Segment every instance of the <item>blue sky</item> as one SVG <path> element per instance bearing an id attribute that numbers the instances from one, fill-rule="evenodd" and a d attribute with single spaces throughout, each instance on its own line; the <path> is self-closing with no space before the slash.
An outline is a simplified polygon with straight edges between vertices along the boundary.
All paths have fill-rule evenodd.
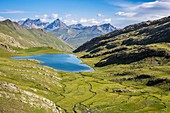
<path id="1" fill-rule="evenodd" d="M 123 27 L 130 24 L 136 23 L 141 21 L 152 20 L 160 18 L 165 16 L 169 16 L 170 12 L 170 0 L 0 0 L 0 20 L 3 20 L 8 18 L 14 21 L 17 21 L 23 19 L 30 18 L 32 19 L 39 18 L 43 21 L 48 21 L 50 22 L 58 18 L 59 18 L 67 24 L 72 24 L 81 23 L 85 25 L 92 25 L 106 23 L 111 23 L 114 25 L 118 27 Z"/>

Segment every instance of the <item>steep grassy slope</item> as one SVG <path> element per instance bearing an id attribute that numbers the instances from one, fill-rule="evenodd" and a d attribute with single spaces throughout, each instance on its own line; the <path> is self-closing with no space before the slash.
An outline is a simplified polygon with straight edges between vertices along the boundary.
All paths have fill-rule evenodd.
<path id="1" fill-rule="evenodd" d="M 143 22 L 141 23 L 128 26 L 123 29 L 118 30 L 106 35 L 92 39 L 92 40 L 86 43 L 74 51 L 74 52 L 78 52 L 85 51 L 90 53 L 82 57 L 84 58 L 88 58 L 102 56 L 103 58 L 100 62 L 96 63 L 96 66 L 103 66 L 111 64 L 127 64 L 142 60 L 143 59 L 150 57 L 159 57 L 166 58 L 166 59 L 170 58 L 170 44 L 169 46 L 170 38 L 170 17 L 166 17 L 159 20 Z"/>
<path id="2" fill-rule="evenodd" d="M 82 46 L 75 50 L 75 52 L 88 51 L 89 51 L 92 49 L 94 49 L 100 46 L 106 46 L 106 49 L 110 49 L 115 47 L 116 46 L 121 44 L 124 45 L 134 45 L 132 44 L 140 45 L 144 45 L 152 43 L 163 42 L 170 42 L 169 35 L 170 37 L 170 31 L 169 33 L 170 27 L 170 17 L 166 17 L 161 19 L 153 21 L 148 21 L 132 25 L 128 26 L 124 28 L 102 36 L 95 38 L 88 42 L 82 45 Z M 123 41 L 125 42 L 122 42 Z M 87 45 L 89 46 L 86 46 Z"/>
<path id="3" fill-rule="evenodd" d="M 0 22 L 0 42 L 4 42 L 3 43 L 11 46 L 23 48 L 34 47 L 43 47 L 41 46 L 48 47 L 52 47 L 61 50 L 71 51 L 73 48 L 53 35 L 44 31 L 45 30 L 39 29 L 32 29 L 28 30 L 25 28 L 21 26 L 16 23 L 11 22 L 10 20 L 5 20 L 7 21 Z"/>

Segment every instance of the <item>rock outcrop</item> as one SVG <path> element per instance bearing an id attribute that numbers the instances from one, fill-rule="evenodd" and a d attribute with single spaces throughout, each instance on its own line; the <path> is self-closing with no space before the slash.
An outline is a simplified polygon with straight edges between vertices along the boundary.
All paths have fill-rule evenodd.
<path id="1" fill-rule="evenodd" d="M 6 98 L 8 99 L 19 100 L 19 101 L 24 103 L 29 104 L 34 107 L 40 108 L 44 108 L 48 113 L 48 110 L 52 110 L 53 113 L 62 113 L 60 108 L 55 105 L 55 103 L 50 100 L 43 97 L 35 94 L 31 92 L 20 89 L 17 85 L 11 83 L 5 82 L 0 82 L 0 97 Z"/>

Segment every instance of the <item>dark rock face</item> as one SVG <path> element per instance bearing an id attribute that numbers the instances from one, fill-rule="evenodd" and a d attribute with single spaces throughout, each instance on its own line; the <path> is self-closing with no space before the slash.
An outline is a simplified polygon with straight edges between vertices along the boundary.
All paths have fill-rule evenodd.
<path id="1" fill-rule="evenodd" d="M 124 41 L 123 40 L 123 44 L 128 45 L 135 45 L 133 44 L 139 45 L 143 45 L 155 43 L 166 42 L 170 42 L 170 23 L 168 24 L 167 24 L 157 27 L 153 29 L 149 28 L 145 28 L 139 31 L 138 35 L 141 35 L 146 34 L 150 37 L 139 40 L 135 40 L 131 38 Z"/>
<path id="2" fill-rule="evenodd" d="M 7 45 L 3 43 L 0 43 L 0 47 L 1 46 L 7 49 L 9 49 L 11 48 Z"/>
<path id="3" fill-rule="evenodd" d="M 7 51 L 12 52 L 17 52 L 14 50 L 9 46 L 8 45 L 1 42 L 0 41 L 0 46 L 1 46 L 7 50 Z"/>
<path id="4" fill-rule="evenodd" d="M 94 66 L 98 67 L 107 66 L 105 65 L 114 64 L 129 64 L 134 62 L 139 61 L 145 58 L 150 57 L 163 57 L 170 58 L 170 54 L 167 52 L 163 50 L 158 50 L 156 51 L 149 48 L 141 48 L 136 51 L 134 51 L 130 53 L 122 52 L 124 53 L 117 53 L 103 59 L 104 60 L 99 62 Z"/>
<path id="5" fill-rule="evenodd" d="M 148 81 L 146 85 L 149 86 L 153 86 L 164 83 L 165 84 L 170 83 L 170 80 L 166 79 L 163 79 L 159 78 L 157 79 Z"/>
<path id="6" fill-rule="evenodd" d="M 112 75 L 114 76 L 124 76 L 132 74 L 132 72 L 121 72 L 123 73 L 118 73 Z"/>
<path id="7" fill-rule="evenodd" d="M 122 93 L 133 92 L 131 90 L 125 89 L 113 89 L 113 92 Z"/>
<path id="8" fill-rule="evenodd" d="M 96 53 L 100 51 L 101 49 L 102 48 L 97 48 L 93 50 L 89 53 Z"/>
<path id="9" fill-rule="evenodd" d="M 117 47 L 117 45 L 115 44 L 106 44 L 106 48 L 109 49 L 111 49 Z"/>
<path id="10" fill-rule="evenodd" d="M 134 78 L 134 79 L 138 80 L 145 79 L 154 78 L 152 76 L 144 74 L 140 75 L 139 75 Z"/>
<path id="11" fill-rule="evenodd" d="M 90 54 L 85 55 L 80 58 L 91 58 L 105 55 L 119 52 L 124 51 L 129 49 L 125 47 L 120 47 L 122 48 L 118 48 L 110 51 L 107 51 L 103 53 L 98 54 L 94 54 L 92 53 L 96 53 L 100 51 L 101 49 L 102 48 L 97 48 L 90 52 Z"/>

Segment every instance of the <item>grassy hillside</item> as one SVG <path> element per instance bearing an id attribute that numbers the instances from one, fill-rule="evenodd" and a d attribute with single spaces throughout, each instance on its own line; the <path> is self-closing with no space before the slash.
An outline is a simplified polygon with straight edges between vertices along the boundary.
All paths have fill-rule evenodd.
<path id="1" fill-rule="evenodd" d="M 21 26 L 16 23 L 10 21 L 10 20 L 6 20 L 2 22 L 0 22 L 0 42 L 11 46 L 23 48 L 36 47 L 52 47 L 60 50 L 71 51 L 73 48 L 53 35 L 44 31 L 45 30 L 39 29 L 32 29 L 28 30 L 25 28 Z"/>
<path id="2" fill-rule="evenodd" d="M 131 25 L 124 28 L 102 36 L 95 38 L 78 48 L 74 52 L 79 52 L 79 56 L 87 63 L 95 68 L 95 72 L 90 74 L 83 74 L 84 76 L 88 76 L 93 78 L 97 78 L 101 80 L 100 82 L 90 82 L 92 86 L 92 90 L 96 95 L 91 99 L 85 102 L 84 103 L 92 108 L 100 113 L 112 113 L 110 112 L 118 113 L 131 112 L 142 113 L 149 112 L 153 113 L 157 112 L 163 113 L 170 112 L 169 106 L 170 82 L 170 70 L 169 72 L 170 66 L 170 17 L 166 17 L 159 20 L 143 22 L 138 24 Z"/>
<path id="3" fill-rule="evenodd" d="M 161 19 L 153 21 L 148 21 L 132 25 L 130 25 L 122 29 L 114 31 L 111 33 L 95 38 L 88 42 L 82 45 L 82 46 L 75 50 L 75 52 L 87 51 L 91 51 L 93 48 L 93 50 L 103 46 L 104 47 L 107 49 L 111 49 L 118 46 L 123 45 L 129 45 L 127 46 L 134 45 L 145 45 L 154 43 L 169 42 L 170 42 L 170 38 L 169 40 L 170 34 L 170 17 L 166 17 Z"/>
<path id="4" fill-rule="evenodd" d="M 155 57 L 159 57 L 163 58 L 168 59 L 170 58 L 170 44 L 169 46 L 170 38 L 170 17 L 166 17 L 159 20 L 143 22 L 141 23 L 128 26 L 123 29 L 118 30 L 103 36 L 95 38 L 88 42 L 83 45 L 77 49 L 76 48 L 75 52 L 79 52 L 83 51 L 90 52 L 86 55 L 82 56 L 84 58 L 89 58 L 102 56 L 103 57 L 97 64 L 96 62 L 96 66 L 103 66 L 111 64 L 127 64 L 142 60 L 146 58 Z"/>

